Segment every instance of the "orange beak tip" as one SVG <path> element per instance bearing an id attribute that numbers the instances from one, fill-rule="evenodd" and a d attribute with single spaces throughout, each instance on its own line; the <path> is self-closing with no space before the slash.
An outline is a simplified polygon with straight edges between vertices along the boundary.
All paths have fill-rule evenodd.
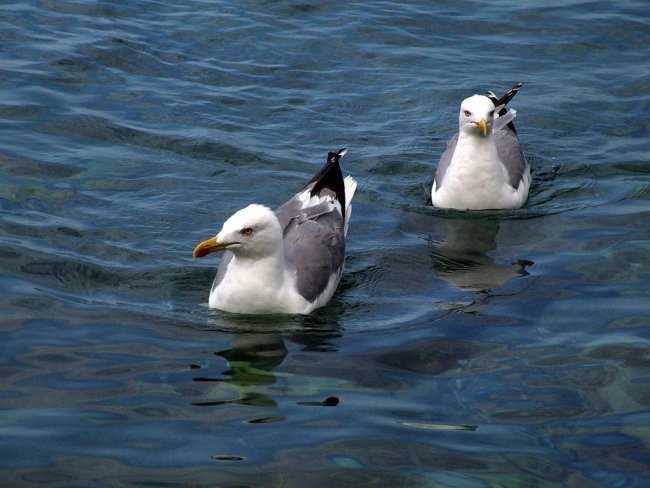
<path id="1" fill-rule="evenodd" d="M 202 242 L 196 246 L 193 252 L 193 258 L 201 258 L 213 252 L 221 250 L 225 248 L 224 246 L 217 242 L 216 236 L 215 237 Z"/>

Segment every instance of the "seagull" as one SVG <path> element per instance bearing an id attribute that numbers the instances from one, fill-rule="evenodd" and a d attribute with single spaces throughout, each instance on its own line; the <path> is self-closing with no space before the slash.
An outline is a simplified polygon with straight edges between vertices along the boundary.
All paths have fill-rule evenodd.
<path id="1" fill-rule="evenodd" d="M 238 211 L 227 219 L 216 236 L 197 245 L 192 255 L 197 259 L 216 251 L 226 251 L 218 269 L 209 297 L 209 307 L 234 313 L 257 314 L 287 313 L 294 314 L 306 314 L 326 304 L 332 296 L 340 280 L 344 263 L 346 237 L 351 211 L 351 203 L 357 184 L 351 176 L 343 178 L 339 162 L 347 149 L 329 153 L 326 164 L 302 190 L 274 211 L 263 205 L 253 204 Z"/>
<path id="2" fill-rule="evenodd" d="M 488 96 L 474 95 L 464 100 L 461 105 L 459 115 L 459 131 L 453 136 L 441 157 L 432 187 L 431 198 L 435 207 L 463 210 L 500 209 L 515 209 L 521 207 L 527 199 L 531 181 L 530 168 L 520 147 L 518 137 L 513 123 L 516 113 L 513 109 L 506 111 L 505 106 L 516 94 L 522 85 L 518 83 L 500 99 L 492 92 L 487 92 Z"/>

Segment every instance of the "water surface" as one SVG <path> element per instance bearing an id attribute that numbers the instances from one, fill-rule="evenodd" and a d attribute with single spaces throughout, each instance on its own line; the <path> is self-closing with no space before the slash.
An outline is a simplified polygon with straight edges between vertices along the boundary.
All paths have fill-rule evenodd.
<path id="1" fill-rule="evenodd" d="M 42 0 L 0 5 L 0 293 L 1 313 L 0 469 L 6 486 L 510 486 L 647 486 L 649 467 L 649 197 L 650 19 L 643 1 L 483 2 L 202 2 Z M 245 317 L 207 309 L 207 297 L 219 258 L 192 260 L 194 245 L 217 232 L 228 215 L 254 201 L 277 207 L 303 186 L 324 162 L 328 150 L 348 147 L 343 169 L 359 180 L 350 227 L 345 274 L 331 303 L 309 316 Z M 518 211 L 464 213 L 432 209 L 428 195 L 438 159 L 455 129 L 461 99 L 491 89 L 501 94 L 519 81 L 525 84 L 513 103 L 522 144 L 534 171 L 528 205 Z"/>

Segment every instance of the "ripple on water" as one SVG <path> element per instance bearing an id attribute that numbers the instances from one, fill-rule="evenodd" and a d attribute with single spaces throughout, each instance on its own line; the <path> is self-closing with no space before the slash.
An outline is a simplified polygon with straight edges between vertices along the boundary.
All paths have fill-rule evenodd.
<path id="1" fill-rule="evenodd" d="M 15 2 L 0 9 L 2 32 L 0 179 L 0 299 L 3 317 L 0 463 L 5 484 L 126 485 L 240 485 L 337 486 L 508 485 L 643 486 L 647 476 L 647 304 L 647 58 L 644 15 L 640 2 L 554 2 L 546 9 L 483 2 L 469 9 L 450 3 L 233 3 L 126 2 L 102 3 L 49 0 L 33 5 Z M 349 147 L 343 168 L 358 179 L 343 279 L 331 303 L 308 316 L 241 316 L 207 309 L 207 298 L 218 261 L 192 262 L 193 245 L 216 232 L 225 218 L 254 200 L 275 207 L 297 191 L 323 163 L 327 149 Z M 522 144 L 534 170 L 529 202 L 518 211 L 462 213 L 431 208 L 428 196 L 437 161 L 456 128 L 458 103 L 469 94 L 508 88 L 520 80 L 525 87 L 515 101 Z"/>

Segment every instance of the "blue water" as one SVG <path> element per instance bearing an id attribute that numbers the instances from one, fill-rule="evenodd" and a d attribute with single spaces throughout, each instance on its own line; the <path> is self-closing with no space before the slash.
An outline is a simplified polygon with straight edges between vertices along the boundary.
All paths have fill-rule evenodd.
<path id="1" fill-rule="evenodd" d="M 650 76 L 650 17 L 646 1 L 532 1 L 294 2 L 11 0 L 0 5 L 0 328 L 0 472 L 3 486 L 467 486 L 576 486 L 641 487 L 650 485 L 650 296 Z M 331 303 L 308 317 L 241 317 L 207 309 L 207 297 L 219 258 L 191 259 L 195 244 L 215 234 L 228 215 L 254 201 L 276 207 L 302 187 L 324 162 L 328 150 L 348 147 L 342 166 L 359 181 L 350 227 L 345 274 Z M 489 89 L 501 94 L 518 82 L 525 84 L 513 102 L 521 141 L 534 170 L 528 205 L 518 211 L 462 213 L 432 209 L 428 195 L 439 156 L 456 128 L 460 100 Z"/>

